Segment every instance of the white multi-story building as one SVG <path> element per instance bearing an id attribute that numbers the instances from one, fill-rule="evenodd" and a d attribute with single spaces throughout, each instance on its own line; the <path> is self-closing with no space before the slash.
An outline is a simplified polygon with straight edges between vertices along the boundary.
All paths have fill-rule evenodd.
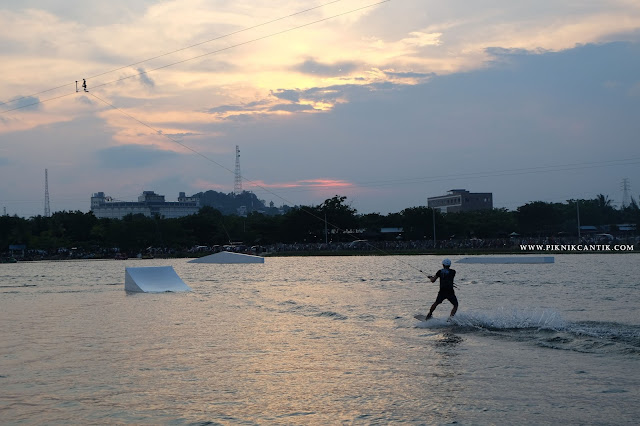
<path id="1" fill-rule="evenodd" d="M 198 213 L 200 207 L 198 198 L 186 197 L 184 192 L 180 192 L 177 202 L 166 202 L 164 195 L 155 194 L 155 191 L 144 191 L 138 198 L 138 202 L 127 202 L 115 200 L 101 192 L 94 193 L 91 198 L 91 210 L 97 218 L 106 218 L 121 219 L 127 215 L 132 214 L 142 214 L 146 216 L 151 217 L 158 215 L 162 218 L 178 218 Z"/>
<path id="2" fill-rule="evenodd" d="M 439 209 L 441 213 L 461 212 L 488 209 L 493 209 L 493 204 L 492 193 L 472 193 L 464 189 L 451 189 L 447 195 L 432 197 L 428 197 L 428 208 Z"/>

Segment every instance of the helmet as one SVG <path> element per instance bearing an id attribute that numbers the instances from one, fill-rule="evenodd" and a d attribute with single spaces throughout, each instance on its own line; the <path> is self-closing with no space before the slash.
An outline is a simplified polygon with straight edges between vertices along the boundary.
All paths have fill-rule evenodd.
<path id="1" fill-rule="evenodd" d="M 447 258 L 443 260 L 442 265 L 445 266 L 450 266 L 451 264 L 451 263 L 450 259 Z"/>

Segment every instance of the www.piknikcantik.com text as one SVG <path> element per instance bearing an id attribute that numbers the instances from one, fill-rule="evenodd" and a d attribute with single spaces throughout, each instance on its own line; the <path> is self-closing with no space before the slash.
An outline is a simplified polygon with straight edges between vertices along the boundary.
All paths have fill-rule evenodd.
<path id="1" fill-rule="evenodd" d="M 605 251 L 634 251 L 634 245 L 616 244 L 617 245 L 603 244 L 545 244 L 520 244 L 520 251 L 596 251 L 600 252 Z"/>

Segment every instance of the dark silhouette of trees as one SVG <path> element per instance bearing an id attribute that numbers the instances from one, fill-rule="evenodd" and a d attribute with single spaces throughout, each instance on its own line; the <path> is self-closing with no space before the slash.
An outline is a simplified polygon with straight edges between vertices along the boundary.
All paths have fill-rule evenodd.
<path id="1" fill-rule="evenodd" d="M 333 198 L 325 200 L 325 202 L 317 208 L 319 218 L 326 218 L 327 228 L 331 233 L 333 241 L 347 241 L 352 240 L 344 234 L 348 232 L 354 232 L 358 227 L 357 211 L 345 203 L 347 197 L 335 195 Z M 324 231 L 320 234 L 324 235 Z"/>
<path id="2" fill-rule="evenodd" d="M 317 207 L 295 207 L 285 214 L 282 220 L 281 233 L 281 241 L 286 243 L 321 242 L 324 240 L 324 230 L 325 226 L 324 217 Z"/>
<path id="3" fill-rule="evenodd" d="M 45 251 L 51 255 L 61 249 L 72 249 L 88 252 L 100 251 L 104 253 L 116 248 L 129 254 L 143 253 L 160 248 L 166 252 L 183 252 L 197 245 L 211 246 L 241 242 L 248 246 L 254 245 L 322 243 L 326 240 L 335 243 L 364 239 L 372 240 L 397 239 L 397 234 L 387 235 L 381 233 L 381 228 L 402 228 L 401 240 L 432 240 L 434 216 L 436 224 L 436 240 L 507 238 L 513 233 L 526 237 L 577 236 L 578 210 L 581 225 L 590 225 L 615 233 L 619 224 L 640 225 L 640 208 L 635 200 L 621 209 L 614 208 L 609 198 L 601 194 L 590 200 L 569 200 L 565 203 L 530 202 L 515 210 L 497 209 L 444 214 L 426 207 L 413 207 L 386 215 L 375 213 L 360 215 L 349 204 L 346 197 L 337 195 L 316 206 L 299 206 L 290 208 L 284 214 L 276 215 L 265 212 L 253 211 L 244 216 L 225 214 L 210 206 L 203 206 L 197 214 L 175 219 L 129 215 L 121 219 L 98 219 L 91 213 L 58 211 L 50 217 L 37 216 L 27 219 L 14 216 L 0 216 L 0 251 L 6 252 L 10 245 L 25 245 L 28 249 Z"/>
<path id="4" fill-rule="evenodd" d="M 433 213 L 432 209 L 425 207 L 413 207 L 402 210 L 400 214 L 401 221 L 399 224 L 390 226 L 398 226 L 403 228 L 405 238 L 412 240 L 428 239 L 433 240 Z"/>
<path id="5" fill-rule="evenodd" d="M 561 203 L 549 203 L 538 201 L 529 203 L 517 208 L 516 217 L 520 233 L 524 235 L 538 236 L 545 235 L 554 235 L 564 230 L 563 225 L 565 221 L 566 214 L 565 209 Z"/>
<path id="6" fill-rule="evenodd" d="M 492 209 L 446 214 L 446 221 L 448 224 L 448 231 L 459 238 L 489 238 L 504 237 L 518 229 L 517 221 L 512 212 L 505 209 Z"/>

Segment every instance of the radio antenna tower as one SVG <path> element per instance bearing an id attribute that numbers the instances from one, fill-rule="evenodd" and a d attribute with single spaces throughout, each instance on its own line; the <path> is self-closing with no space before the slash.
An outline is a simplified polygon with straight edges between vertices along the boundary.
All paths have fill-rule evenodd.
<path id="1" fill-rule="evenodd" d="M 630 204 L 630 183 L 629 178 L 624 178 L 621 184 L 621 187 L 623 192 L 623 196 L 622 207 L 625 208 L 629 206 Z"/>
<path id="2" fill-rule="evenodd" d="M 48 185 L 48 169 L 45 169 L 45 195 L 44 212 L 44 216 L 46 217 L 51 217 L 50 206 L 49 192 Z"/>
<path id="3" fill-rule="evenodd" d="M 242 185 L 242 180 L 240 168 L 240 152 L 239 147 L 240 146 L 236 145 L 236 155 L 235 170 L 234 193 L 235 195 L 239 195 L 243 192 Z"/>

